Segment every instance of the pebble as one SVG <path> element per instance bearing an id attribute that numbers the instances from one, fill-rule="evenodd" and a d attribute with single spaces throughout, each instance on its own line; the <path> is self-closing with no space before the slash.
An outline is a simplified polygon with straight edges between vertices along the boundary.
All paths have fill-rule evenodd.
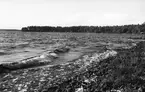
<path id="1" fill-rule="evenodd" d="M 77 88 L 75 92 L 84 92 L 84 90 L 82 86 L 81 88 Z"/>

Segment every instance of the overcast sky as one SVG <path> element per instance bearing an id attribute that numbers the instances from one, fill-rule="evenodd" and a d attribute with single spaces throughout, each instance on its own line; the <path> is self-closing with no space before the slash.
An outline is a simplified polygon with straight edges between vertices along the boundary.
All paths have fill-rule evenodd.
<path id="1" fill-rule="evenodd" d="M 86 25 L 90 25 L 88 26 L 95 25 L 93 26 L 100 25 L 115 25 L 134 24 L 138 24 L 145 22 L 145 0 L 0 0 L 0 28 L 16 28 L 20 29 L 21 27 L 34 25 L 41 26 L 69 26 Z"/>

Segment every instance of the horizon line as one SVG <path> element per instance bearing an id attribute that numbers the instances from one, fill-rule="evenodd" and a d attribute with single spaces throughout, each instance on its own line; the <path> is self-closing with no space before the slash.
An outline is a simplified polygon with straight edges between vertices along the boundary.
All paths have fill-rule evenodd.
<path id="1" fill-rule="evenodd" d="M 63 26 L 57 25 L 59 26 L 49 25 L 36 25 L 26 26 L 18 28 L 0 28 L 0 30 L 20 30 L 25 27 L 29 27 L 36 26 L 45 27 L 45 26 L 49 27 L 47 26 L 52 27 L 71 27 L 84 26 L 90 26 L 88 27 L 93 26 L 103 27 L 108 26 L 119 26 L 132 25 L 141 25 L 145 23 L 132 23 L 130 24 L 126 24 L 112 25 L 75 25 L 67 26 Z"/>

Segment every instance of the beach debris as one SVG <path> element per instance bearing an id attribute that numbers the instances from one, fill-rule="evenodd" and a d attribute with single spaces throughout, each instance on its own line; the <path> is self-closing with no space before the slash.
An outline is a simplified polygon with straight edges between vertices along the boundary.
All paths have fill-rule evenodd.
<path id="1" fill-rule="evenodd" d="M 84 90 L 82 86 L 79 88 L 77 88 L 75 92 L 84 92 Z"/>
<path id="2" fill-rule="evenodd" d="M 60 47 L 62 48 L 58 48 L 54 50 L 54 53 L 58 54 L 57 53 L 59 54 L 60 53 L 65 53 L 69 51 L 71 49 L 67 47 Z"/>

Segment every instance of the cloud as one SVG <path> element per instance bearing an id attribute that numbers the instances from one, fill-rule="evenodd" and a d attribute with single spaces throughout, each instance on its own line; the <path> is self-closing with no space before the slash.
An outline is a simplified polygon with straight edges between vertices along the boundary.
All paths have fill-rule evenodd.
<path id="1" fill-rule="evenodd" d="M 118 20 L 123 19 L 124 19 L 128 17 L 128 14 L 120 14 L 111 13 L 107 14 L 104 14 L 104 18 L 110 20 L 115 19 L 113 20 L 118 19 L 120 19 Z"/>
<path id="2" fill-rule="evenodd" d="M 142 23 L 145 19 L 145 13 L 142 11 L 145 11 L 145 0 L 125 0 L 108 0 L 59 0 L 0 0 L 0 18 L 1 22 L 0 23 L 0 27 L 14 27 L 19 28 L 24 26 L 39 25 L 50 25 L 54 26 L 60 25 L 64 26 L 75 25 L 115 25 L 131 23 Z"/>

